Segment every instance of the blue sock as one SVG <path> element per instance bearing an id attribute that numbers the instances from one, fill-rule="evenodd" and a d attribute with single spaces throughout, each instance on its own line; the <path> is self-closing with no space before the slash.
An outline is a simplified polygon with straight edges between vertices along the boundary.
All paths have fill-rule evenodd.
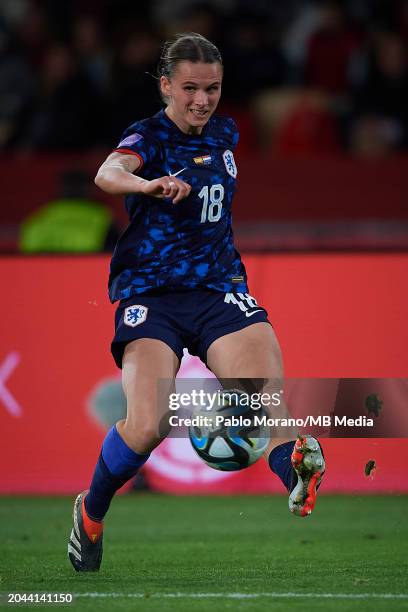
<path id="1" fill-rule="evenodd" d="M 293 468 L 291 462 L 291 456 L 294 447 L 295 441 L 290 441 L 274 448 L 269 455 L 268 462 L 271 470 L 278 475 L 288 491 L 292 490 L 295 483 L 297 482 L 296 473 Z"/>
<path id="2" fill-rule="evenodd" d="M 89 492 L 85 498 L 85 508 L 88 515 L 91 519 L 98 520 L 102 520 L 107 512 L 112 499 L 117 490 L 123 486 L 126 482 L 136 474 L 139 469 L 149 458 L 150 454 L 141 455 L 129 448 L 117 431 L 116 426 L 113 426 L 107 434 L 102 445 L 102 449 L 94 473 Z"/>

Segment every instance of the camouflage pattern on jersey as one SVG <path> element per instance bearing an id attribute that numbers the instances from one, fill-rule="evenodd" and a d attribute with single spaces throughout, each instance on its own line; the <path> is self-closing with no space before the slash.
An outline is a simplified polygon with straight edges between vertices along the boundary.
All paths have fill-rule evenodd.
<path id="1" fill-rule="evenodd" d="M 187 135 L 180 131 L 162 110 L 153 117 L 135 123 L 125 131 L 116 150 L 138 156 L 143 164 L 136 174 L 148 180 L 174 174 L 193 187 L 189 196 L 176 204 L 167 199 L 160 199 L 139 194 L 127 195 L 125 202 L 130 221 L 129 225 L 119 240 L 112 258 L 109 285 L 110 298 L 112 302 L 159 288 L 167 289 L 205 287 L 224 292 L 247 292 L 246 273 L 240 257 L 234 246 L 231 224 L 231 205 L 236 186 L 237 171 L 233 153 L 239 137 L 235 123 L 231 118 L 212 116 L 200 135 Z"/>

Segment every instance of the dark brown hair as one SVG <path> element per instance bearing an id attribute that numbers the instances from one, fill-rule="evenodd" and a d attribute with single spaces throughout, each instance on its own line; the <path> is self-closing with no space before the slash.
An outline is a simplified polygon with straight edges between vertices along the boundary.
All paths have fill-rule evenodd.
<path id="1" fill-rule="evenodd" d="M 207 39 L 198 33 L 190 32 L 176 35 L 174 39 L 166 42 L 163 46 L 160 60 L 157 69 L 157 77 L 165 76 L 170 79 L 174 73 L 178 63 L 182 61 L 189 61 L 195 63 L 199 62 L 212 64 L 217 62 L 222 66 L 222 57 L 217 47 Z"/>

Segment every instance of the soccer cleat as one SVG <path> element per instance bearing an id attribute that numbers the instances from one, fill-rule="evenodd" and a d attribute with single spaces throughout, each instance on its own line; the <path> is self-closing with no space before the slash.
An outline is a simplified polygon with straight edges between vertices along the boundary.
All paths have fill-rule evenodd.
<path id="1" fill-rule="evenodd" d="M 103 524 L 92 520 L 86 515 L 86 511 L 84 505 L 84 500 L 88 491 L 85 491 L 78 495 L 74 503 L 73 516 L 74 524 L 70 536 L 68 547 L 68 556 L 75 570 L 79 572 L 94 572 L 99 570 L 101 564 L 103 548 L 102 544 L 103 536 Z M 86 531 L 84 522 L 88 523 Z"/>
<path id="2" fill-rule="evenodd" d="M 325 463 L 323 453 L 319 443 L 316 439 L 309 435 L 298 436 L 291 457 L 291 462 L 294 470 L 297 476 L 297 482 L 293 484 L 289 498 L 289 508 L 291 512 L 299 516 L 306 516 L 310 515 L 314 508 L 317 494 L 317 490 L 323 477 L 325 469 Z"/>

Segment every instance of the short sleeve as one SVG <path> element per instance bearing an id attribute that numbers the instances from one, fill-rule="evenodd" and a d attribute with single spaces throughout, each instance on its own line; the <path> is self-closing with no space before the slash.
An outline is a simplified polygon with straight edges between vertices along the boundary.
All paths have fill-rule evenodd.
<path id="1" fill-rule="evenodd" d="M 113 151 L 133 155 L 139 158 L 141 165 L 139 169 L 153 160 L 158 151 L 158 144 L 148 133 L 143 127 L 135 124 L 125 130 L 121 137 L 119 142 Z"/>

